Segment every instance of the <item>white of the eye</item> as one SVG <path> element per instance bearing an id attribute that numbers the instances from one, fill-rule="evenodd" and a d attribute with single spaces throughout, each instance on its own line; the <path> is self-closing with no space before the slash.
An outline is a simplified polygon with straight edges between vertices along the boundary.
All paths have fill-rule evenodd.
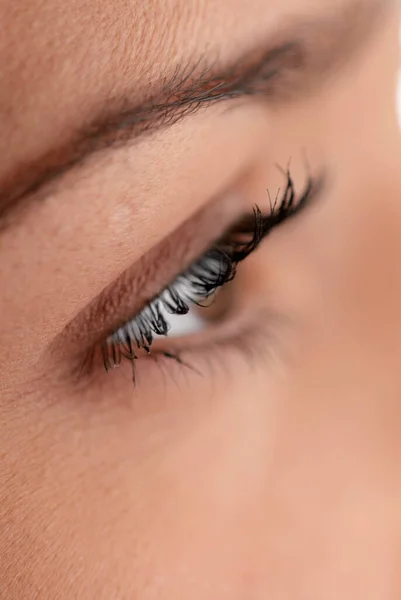
<path id="1" fill-rule="evenodd" d="M 173 285 L 175 291 L 183 301 L 187 303 L 189 307 L 189 312 L 185 315 L 181 315 L 171 314 L 165 307 L 163 301 L 168 305 L 174 304 L 174 301 L 170 293 L 169 288 L 163 291 L 160 297 L 162 301 L 158 303 L 158 309 L 165 320 L 169 327 L 168 333 L 168 337 L 173 337 L 186 336 L 201 331 L 205 328 L 205 320 L 194 310 L 195 306 L 192 302 L 192 298 L 196 297 L 199 286 L 202 286 L 202 278 L 203 274 L 202 269 L 198 269 L 197 275 L 192 274 L 191 276 L 185 275 L 178 277 L 176 281 Z M 111 337 L 112 341 L 124 343 L 128 331 L 131 339 L 140 339 L 140 332 L 134 318 L 130 323 L 116 331 Z M 207 270 L 205 267 L 205 275 L 215 272 L 218 277 L 221 266 L 219 262 L 213 258 L 208 260 Z M 166 337 L 153 333 L 154 339 Z M 198 300 L 203 300 L 200 296 Z"/>
<path id="2" fill-rule="evenodd" d="M 190 305 L 189 312 L 185 315 L 170 314 L 162 305 L 159 305 L 159 310 L 165 319 L 169 326 L 168 337 L 177 337 L 192 334 L 201 331 L 205 328 L 205 321 L 198 315 L 194 309 L 194 305 Z M 122 328 L 121 328 L 114 333 L 111 339 L 116 342 L 124 343 L 128 329 L 131 339 L 139 339 L 140 337 L 138 327 L 134 321 L 133 321 Z M 153 333 L 154 339 L 165 339 L 165 336 L 160 335 Z"/>
<path id="3" fill-rule="evenodd" d="M 173 337 L 186 336 L 201 331 L 205 328 L 205 321 L 195 312 L 194 307 L 190 307 L 189 312 L 185 315 L 181 315 L 169 314 L 164 308 L 162 311 L 169 325 L 168 337 Z M 155 335 L 155 338 L 164 337 Z"/>
<path id="4" fill-rule="evenodd" d="M 185 315 L 170 314 L 163 306 L 160 306 L 160 310 L 166 321 L 169 325 L 168 337 L 177 337 L 192 334 L 203 330 L 206 325 L 205 321 L 194 308 L 196 308 L 189 299 L 188 304 L 190 308 L 189 312 Z M 174 285 L 174 289 L 179 295 L 184 300 L 192 298 L 196 295 L 196 284 L 201 284 L 200 276 L 202 276 L 202 270 L 199 270 L 198 277 L 186 278 L 182 277 Z M 219 274 L 220 264 L 217 260 L 209 259 L 207 267 L 207 273 L 216 272 L 214 273 Z M 169 299 L 169 293 L 167 289 L 162 295 Z M 155 339 L 156 338 L 165 336 L 154 335 Z"/>
<path id="5" fill-rule="evenodd" d="M 194 310 L 195 306 L 189 302 L 189 312 L 185 315 L 170 314 L 163 306 L 159 307 L 161 312 L 169 326 L 168 337 L 177 337 L 192 334 L 203 330 L 205 326 L 205 322 L 199 314 Z M 192 291 L 191 284 L 185 280 L 181 280 L 178 285 L 173 286 L 175 289 L 183 299 L 188 298 Z M 155 335 L 155 338 L 164 337 Z"/>

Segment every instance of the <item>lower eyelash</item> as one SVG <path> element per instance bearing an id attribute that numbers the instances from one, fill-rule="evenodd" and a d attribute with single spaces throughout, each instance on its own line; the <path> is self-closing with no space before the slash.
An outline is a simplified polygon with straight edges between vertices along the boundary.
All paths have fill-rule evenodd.
<path id="1" fill-rule="evenodd" d="M 264 309 L 259 308 L 248 314 L 236 319 L 231 323 L 227 332 L 224 327 L 215 335 L 213 340 L 208 339 L 193 345 L 181 345 L 177 348 L 161 349 L 137 360 L 138 366 L 132 364 L 132 377 L 135 385 L 141 385 L 141 380 L 146 384 L 147 380 L 153 380 L 154 375 L 148 369 L 152 366 L 156 366 L 162 372 L 173 378 L 177 382 L 176 377 L 188 370 L 200 377 L 204 378 L 208 371 L 213 373 L 216 368 L 222 368 L 230 378 L 228 357 L 234 354 L 244 359 L 251 370 L 267 360 L 268 356 L 273 356 L 273 349 L 277 348 L 277 344 L 272 343 L 276 338 L 275 330 L 282 320 L 278 315 L 268 312 Z"/>

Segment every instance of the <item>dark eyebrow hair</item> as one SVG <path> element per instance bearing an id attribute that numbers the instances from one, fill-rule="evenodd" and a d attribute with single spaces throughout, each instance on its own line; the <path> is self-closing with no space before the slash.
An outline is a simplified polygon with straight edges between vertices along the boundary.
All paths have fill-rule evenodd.
<path id="1" fill-rule="evenodd" d="M 73 135 L 67 143 L 57 148 L 52 148 L 28 165 L 21 166 L 6 179 L 0 190 L 0 231 L 14 221 L 10 217 L 25 207 L 25 201 L 42 198 L 42 192 L 49 191 L 49 186 L 58 182 L 65 173 L 79 166 L 90 156 L 108 148 L 114 148 L 133 142 L 162 128 L 169 127 L 205 106 L 226 100 L 257 95 L 266 97 L 273 101 L 312 87 L 317 78 L 329 73 L 340 62 L 351 57 L 369 36 L 367 34 L 376 27 L 384 5 L 389 6 L 394 0 L 350 0 L 349 5 L 322 18 L 298 18 L 276 33 L 264 47 L 255 49 L 234 61 L 232 65 L 220 68 L 217 61 L 209 65 L 204 57 L 185 67 L 177 66 L 170 77 L 163 77 L 147 92 L 147 99 L 133 104 L 129 99 L 118 100 L 119 107 L 106 100 L 105 105 L 89 124 Z"/>

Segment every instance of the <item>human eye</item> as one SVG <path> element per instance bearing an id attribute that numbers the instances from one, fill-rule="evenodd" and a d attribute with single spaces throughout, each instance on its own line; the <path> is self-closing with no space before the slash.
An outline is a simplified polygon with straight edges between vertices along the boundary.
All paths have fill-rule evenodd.
<path id="1" fill-rule="evenodd" d="M 197 358 L 201 353 L 211 353 L 229 344 L 239 345 L 239 337 L 247 336 L 255 321 L 239 318 L 237 327 L 226 327 L 234 317 L 233 303 L 229 302 L 219 313 L 219 319 L 209 319 L 209 312 L 219 300 L 222 289 L 235 278 L 242 263 L 255 252 L 272 231 L 305 208 L 315 196 L 320 186 L 320 180 L 309 177 L 301 193 L 297 194 L 292 176 L 287 170 L 284 192 L 279 192 L 274 200 L 270 199 L 269 210 L 264 214 L 257 205 L 247 214 L 243 214 L 204 250 L 188 262 L 185 256 L 180 256 L 184 266 L 166 281 L 156 293 L 150 294 L 146 290 L 153 288 L 148 275 L 141 275 L 140 294 L 142 298 L 140 308 L 125 319 L 119 313 L 127 314 L 127 306 L 138 305 L 134 289 L 125 283 L 125 301 L 110 300 L 109 295 L 113 295 L 112 290 L 105 290 L 102 309 L 96 308 L 91 319 L 92 327 L 97 330 L 96 315 L 106 312 L 112 313 L 113 319 L 119 324 L 110 327 L 110 331 L 98 339 L 84 354 L 80 362 L 79 373 L 87 375 L 97 372 L 100 364 L 108 373 L 126 361 L 131 365 L 132 377 L 135 383 L 143 368 L 156 361 L 160 367 L 164 360 L 198 371 Z M 190 315 L 189 332 L 182 333 L 178 323 Z M 151 272 L 155 265 L 151 262 L 143 271 Z M 161 280 L 168 268 L 161 268 Z"/>

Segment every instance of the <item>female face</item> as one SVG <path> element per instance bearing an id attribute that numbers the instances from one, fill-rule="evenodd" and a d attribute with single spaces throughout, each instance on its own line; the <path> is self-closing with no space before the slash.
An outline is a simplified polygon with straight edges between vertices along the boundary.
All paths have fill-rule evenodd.
<path id="1" fill-rule="evenodd" d="M 0 365 L 0 595 L 8 598 L 225 600 L 399 598 L 400 480 L 401 226 L 399 143 L 394 104 L 397 61 L 397 5 L 390 0 L 124 0 L 83 2 L 0 0 Z M 150 337 L 170 325 L 172 335 Z M 236 278 L 214 296 L 214 291 L 236 273 Z M 169 314 L 184 312 L 191 303 L 192 318 Z"/>

